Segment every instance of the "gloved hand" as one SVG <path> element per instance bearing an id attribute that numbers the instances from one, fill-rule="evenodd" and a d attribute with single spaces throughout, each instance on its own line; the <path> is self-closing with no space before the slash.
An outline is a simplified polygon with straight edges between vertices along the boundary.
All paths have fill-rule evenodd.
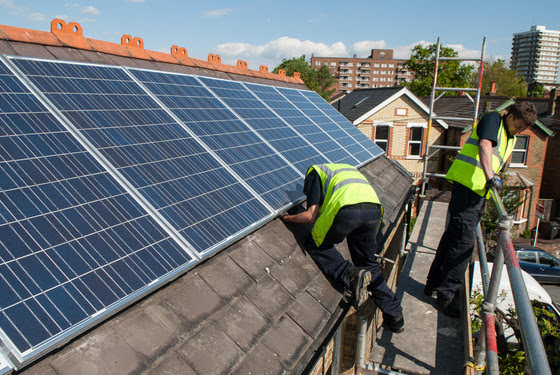
<path id="1" fill-rule="evenodd" d="M 487 181 L 486 186 L 487 190 L 488 189 L 493 186 L 494 187 L 495 187 L 498 192 L 500 192 L 502 188 L 502 182 L 499 176 L 498 175 L 494 175 L 491 179 Z"/>

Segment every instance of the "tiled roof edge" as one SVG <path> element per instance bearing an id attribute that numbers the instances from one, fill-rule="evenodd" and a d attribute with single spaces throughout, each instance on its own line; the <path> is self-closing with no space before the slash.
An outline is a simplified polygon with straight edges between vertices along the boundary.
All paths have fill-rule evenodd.
<path id="1" fill-rule="evenodd" d="M 278 81 L 297 84 L 304 84 L 298 72 L 294 73 L 294 77 L 287 77 L 283 69 L 277 74 L 268 72 L 268 67 L 261 65 L 259 71 L 248 69 L 246 61 L 238 60 L 236 66 L 222 64 L 220 55 L 209 54 L 207 61 L 197 59 L 189 57 L 186 49 L 175 45 L 171 47 L 169 54 L 144 49 L 144 41 L 140 38 L 124 34 L 119 44 L 83 37 L 83 30 L 80 24 L 73 22 L 68 23 L 60 19 L 52 19 L 51 24 L 51 31 L 49 32 L 27 29 L 4 25 L 0 25 L 0 40 L 14 41 L 60 47 L 67 47 L 103 53 L 152 61 L 191 66 L 247 76 L 258 77 Z"/>

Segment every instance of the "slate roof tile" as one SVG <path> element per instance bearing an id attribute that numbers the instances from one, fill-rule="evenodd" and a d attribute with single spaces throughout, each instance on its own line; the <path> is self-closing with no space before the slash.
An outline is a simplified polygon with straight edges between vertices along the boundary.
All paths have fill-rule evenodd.
<path id="1" fill-rule="evenodd" d="M 157 319 L 157 315 L 153 317 L 143 312 L 123 320 L 116 328 L 119 335 L 137 352 L 152 360 L 176 342 L 176 334 Z"/>
<path id="2" fill-rule="evenodd" d="M 294 306 L 287 314 L 291 318 L 310 336 L 314 339 L 318 339 L 318 335 L 329 319 L 330 315 L 329 311 L 308 293 L 303 293 L 296 299 L 296 303 Z"/>
<path id="3" fill-rule="evenodd" d="M 249 237 L 264 250 L 269 256 L 273 258 L 276 262 L 281 263 L 291 255 L 294 251 L 294 247 L 289 244 L 285 239 L 270 228 L 270 226 L 268 226 L 254 234 Z"/>
<path id="4" fill-rule="evenodd" d="M 319 269 L 314 265 L 309 255 L 304 255 L 298 251 L 284 261 L 284 263 L 276 267 L 271 270 L 271 276 L 275 279 L 289 292 L 295 297 L 296 297 L 302 292 L 317 273 L 320 273 Z"/>
<path id="5" fill-rule="evenodd" d="M 341 298 L 339 294 L 322 274 L 318 274 L 310 283 L 307 288 L 307 292 L 319 303 L 332 314 L 335 311 L 340 302 Z"/>
<path id="6" fill-rule="evenodd" d="M 60 357 L 56 358 L 50 363 L 58 375 L 115 374 L 136 374 L 144 365 L 133 349 L 121 338 L 111 330 L 105 330 L 91 335 L 89 340 L 80 345 L 74 346 Z"/>
<path id="7" fill-rule="evenodd" d="M 176 352 L 172 352 L 167 356 L 163 358 L 159 363 L 149 370 L 149 374 L 166 375 L 196 375 L 196 373 Z"/>
<path id="8" fill-rule="evenodd" d="M 184 344 L 177 349 L 180 356 L 199 374 L 230 374 L 235 365 L 240 361 L 244 354 L 237 344 L 220 329 L 214 324 L 207 324 Z"/>
<path id="9" fill-rule="evenodd" d="M 289 372 L 284 368 L 278 355 L 274 353 L 262 343 L 255 347 L 241 362 L 234 370 L 232 373 L 239 375 L 265 375 L 288 374 Z"/>
<path id="10" fill-rule="evenodd" d="M 295 300 L 291 294 L 276 281 L 271 277 L 268 276 L 264 277 L 257 283 L 247 290 L 245 294 L 250 301 L 266 316 L 269 321 L 274 322 L 279 319 L 282 314 L 290 308 L 295 302 Z"/>
<path id="11" fill-rule="evenodd" d="M 263 249 L 254 242 L 246 238 L 234 245 L 229 255 L 237 265 L 239 265 L 253 280 L 257 281 L 267 274 L 267 270 L 273 267 L 276 263 Z"/>
<path id="12" fill-rule="evenodd" d="M 289 317 L 283 316 L 267 333 L 263 339 L 263 343 L 276 354 L 279 356 L 283 364 L 288 368 L 292 368 L 296 363 L 299 358 L 312 342 L 312 338 L 306 333 Z"/>
<path id="13" fill-rule="evenodd" d="M 250 351 L 251 347 L 255 345 L 269 327 L 269 323 L 264 316 L 250 300 L 245 297 L 241 297 L 234 303 L 230 305 L 221 311 L 212 318 L 213 322 L 216 324 L 246 352 Z"/>
<path id="14" fill-rule="evenodd" d="M 251 284 L 252 280 L 248 274 L 243 271 L 230 257 L 225 256 L 218 259 L 207 266 L 202 268 L 199 274 L 214 291 L 221 297 L 227 301 L 245 289 Z"/>
<path id="15" fill-rule="evenodd" d="M 221 308 L 221 301 L 219 296 L 200 276 L 196 275 L 191 281 L 187 283 L 181 288 L 175 288 L 176 293 L 168 294 L 165 302 L 169 304 L 173 311 L 180 315 L 186 322 L 188 327 L 192 329 L 194 325 L 199 323 Z"/>

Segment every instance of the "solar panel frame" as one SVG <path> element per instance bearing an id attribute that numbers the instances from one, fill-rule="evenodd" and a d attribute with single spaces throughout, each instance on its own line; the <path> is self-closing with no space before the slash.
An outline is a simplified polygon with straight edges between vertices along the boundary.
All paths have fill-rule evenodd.
<path id="1" fill-rule="evenodd" d="M 236 184 L 244 186 L 246 190 L 237 189 L 238 194 L 248 195 L 240 204 L 251 205 L 261 211 L 256 219 L 247 220 L 247 219 L 234 221 L 235 217 L 228 220 L 235 228 L 229 228 L 212 224 L 217 219 L 216 215 L 208 216 L 197 222 L 194 217 L 186 216 L 183 207 L 191 202 L 187 198 L 168 207 L 158 208 L 153 204 L 165 204 L 168 196 L 160 200 L 161 192 L 151 190 L 152 181 L 147 181 L 132 170 L 128 170 L 131 174 L 124 176 L 122 167 L 118 169 L 114 163 L 123 160 L 124 166 L 130 165 L 134 166 L 141 164 L 124 160 L 127 155 L 115 155 L 113 160 L 107 160 L 109 152 L 114 153 L 120 145 L 126 143 L 130 137 L 123 136 L 120 132 L 122 126 L 129 124 L 125 121 L 145 121 L 145 118 L 122 119 L 118 129 L 114 127 L 115 132 L 110 134 L 111 138 L 96 140 L 98 144 L 92 144 L 92 139 L 97 133 L 93 135 L 87 133 L 82 129 L 76 129 L 77 134 L 88 139 L 95 152 L 100 153 L 99 150 L 107 149 L 107 154 L 101 155 L 107 164 L 123 182 L 131 186 L 131 190 L 144 202 L 169 230 L 177 236 L 177 240 L 186 244 L 193 255 L 199 258 L 208 256 L 263 224 L 276 214 L 267 205 L 261 198 L 236 175 L 231 173 L 230 168 L 226 165 L 210 151 L 206 147 L 204 143 L 199 142 L 198 138 L 194 136 L 178 122 L 176 116 L 156 98 L 142 85 L 134 79 L 124 67 L 110 65 L 68 62 L 53 60 L 29 58 L 10 57 L 16 62 L 29 60 L 53 65 L 58 70 L 65 68 L 72 69 L 79 67 L 106 70 L 128 82 L 133 90 L 138 90 L 133 100 L 144 100 L 142 104 L 149 109 L 153 108 L 158 111 L 159 117 L 163 116 L 167 118 L 161 120 L 161 124 L 167 124 L 174 127 L 173 132 L 181 132 L 192 139 L 189 147 L 195 146 L 212 156 L 204 160 L 216 164 L 216 168 L 220 168 L 227 172 L 230 177 L 226 179 L 220 177 L 224 181 L 230 181 L 232 186 Z M 114 105 L 109 98 L 103 98 L 102 90 L 109 90 L 113 88 L 105 86 L 98 88 L 103 83 L 98 83 L 92 80 L 92 91 L 101 93 L 96 95 L 94 99 L 85 103 L 76 101 L 77 94 L 69 95 L 50 94 L 59 101 L 57 105 L 52 104 L 54 109 L 60 112 L 60 106 L 63 112 L 72 110 L 78 114 L 76 108 L 78 104 L 84 107 L 79 109 L 80 116 L 84 113 L 89 113 L 101 110 L 100 114 L 103 113 L 104 107 Z M 101 128 L 89 118 L 82 119 L 78 118 L 69 119 L 61 111 L 61 116 L 74 128 L 73 121 L 84 122 L 83 127 L 89 126 L 95 133 L 97 128 L 105 131 L 106 127 Z M 197 223 L 201 223 L 212 228 L 218 228 L 219 232 L 211 232 L 207 230 L 194 230 Z M 222 196 L 224 202 L 233 199 L 236 193 Z M 189 219 L 193 224 L 185 228 L 179 225 Z M 122 107 L 130 106 L 131 102 L 126 102 L 127 98 L 123 97 Z M 99 122 L 106 121 L 110 125 L 110 121 L 115 121 L 113 118 L 94 120 Z M 216 188 L 209 193 L 223 194 L 216 184 Z M 221 216 L 230 215 L 225 208 L 219 211 Z M 219 241 L 212 240 L 211 235 L 222 236 Z M 127 88 L 116 87 L 117 94 L 122 90 L 126 92 Z M 145 157 L 154 157 L 153 153 L 144 152 Z M 65 75 L 64 71 L 59 72 L 54 71 L 53 74 Z M 160 172 L 152 169 L 150 173 L 156 173 L 160 176 Z M 152 192 L 151 197 L 145 196 L 146 192 Z M 197 197 L 203 197 L 201 190 Z M 41 82 L 46 86 L 51 82 Z M 191 209 L 190 212 L 194 215 L 196 211 Z M 61 90 L 58 86 L 52 90 Z M 211 183 L 208 178 L 205 183 Z M 178 206 L 178 211 L 172 208 Z M 198 182 L 190 185 L 197 186 Z M 135 178 L 137 183 L 132 183 Z M 80 83 L 86 83 L 85 79 Z M 151 167 L 149 163 L 145 167 Z M 163 187 L 159 183 L 158 188 Z M 186 233 L 187 228 L 191 231 Z M 27 80 L 31 78 L 26 75 Z M 254 206 L 259 202 L 259 206 Z M 164 133 L 163 137 L 168 136 Z M 217 209 L 217 206 L 212 209 Z"/>
<path id="2" fill-rule="evenodd" d="M 283 211 L 299 198 L 288 197 L 282 202 L 278 203 L 278 194 L 270 196 L 265 184 L 275 189 L 279 190 L 302 176 L 267 140 L 262 137 L 241 117 L 226 104 L 220 96 L 202 82 L 201 77 L 198 76 L 136 68 L 126 68 L 163 106 L 169 110 L 172 116 L 187 129 L 192 136 L 197 138 L 223 165 L 228 166 L 240 181 L 246 181 L 253 191 L 265 201 L 273 214 Z M 166 91 L 155 86 L 154 82 L 145 82 L 147 78 L 141 78 L 139 73 L 173 77 L 183 82 L 175 82 L 175 92 Z M 212 111 L 217 111 L 214 117 L 223 117 L 219 120 L 203 121 L 195 121 L 189 117 L 196 115 L 198 100 L 204 100 L 206 94 L 211 95 L 214 103 L 212 108 L 199 108 L 205 110 L 204 115 L 212 117 Z M 290 181 L 281 180 L 281 176 L 276 170 L 260 169 L 260 163 L 254 164 L 264 157 L 285 170 L 293 169 L 292 175 L 294 179 Z M 239 162 L 236 154 L 240 150 L 244 152 L 251 151 L 250 146 L 255 153 L 242 160 L 252 162 L 254 166 L 249 170 L 243 167 L 236 169 Z M 222 144 L 238 141 L 233 139 L 237 132 L 243 134 L 252 139 L 253 144 L 238 143 L 230 147 L 226 147 Z M 192 95 L 187 98 L 194 102 L 185 104 L 185 91 Z M 212 137 L 218 137 L 222 139 L 218 144 Z M 235 131 L 225 128 L 229 125 L 235 127 Z M 207 126 L 202 130 L 202 124 Z"/>
<path id="3" fill-rule="evenodd" d="M 69 319 L 70 315 L 66 319 L 68 323 L 64 326 L 59 326 L 59 323 L 55 323 L 57 320 L 62 321 L 62 311 L 55 307 L 51 299 L 54 295 L 48 298 L 45 293 L 44 297 L 40 297 L 44 305 L 38 309 L 34 307 L 34 312 L 31 310 L 33 307 L 25 306 L 29 313 L 46 315 L 43 319 L 47 318 L 41 324 L 51 324 L 55 329 L 58 325 L 58 333 L 52 334 L 47 334 L 48 339 L 42 339 L 36 342 L 29 342 L 23 347 L 12 340 L 14 336 L 10 336 L 2 330 L 0 330 L 1 347 L 2 355 L 5 357 L 9 367 L 17 367 L 31 361 L 53 347 L 69 340 L 73 337 L 81 333 L 97 322 L 108 317 L 152 291 L 160 285 L 168 282 L 186 271 L 196 263 L 197 258 L 187 251 L 183 244 L 178 242 L 168 233 L 164 229 L 161 224 L 154 219 L 144 207 L 138 202 L 134 198 L 123 186 L 119 184 L 110 171 L 103 168 L 95 156 L 87 148 L 82 142 L 85 140 L 76 138 L 75 134 L 67 128 L 67 124 L 63 120 L 44 99 L 33 90 L 33 86 L 21 76 L 21 73 L 9 60 L 2 56 L 0 59 L 0 70 L 5 69 L 5 75 L 11 79 L 14 77 L 14 83 L 17 83 L 19 91 L 13 93 L 18 95 L 18 99 L 23 100 L 20 102 L 28 105 L 28 110 L 20 106 L 14 113 L 18 113 L 25 114 L 26 122 L 31 119 L 30 114 L 37 112 L 44 114 L 43 119 L 50 118 L 50 124 L 56 125 L 57 132 L 53 134 L 46 122 L 38 122 L 34 123 L 37 130 L 28 127 L 29 123 L 22 123 L 17 125 L 27 126 L 26 132 L 32 135 L 38 131 L 50 135 L 46 139 L 48 143 L 43 143 L 43 146 L 39 147 L 29 148 L 34 143 L 25 143 L 25 146 L 28 147 L 27 152 L 31 155 L 39 155 L 36 159 L 44 155 L 47 157 L 46 151 L 58 157 L 61 151 L 58 147 L 66 147 L 68 152 L 72 152 L 85 157 L 80 164 L 74 166 L 76 172 L 78 172 L 78 178 L 80 175 L 87 176 L 83 173 L 90 173 L 85 164 L 82 164 L 86 161 L 95 167 L 94 173 L 99 176 L 104 176 L 104 180 L 99 180 L 99 188 L 98 193 L 102 197 L 108 197 L 108 198 L 120 196 L 125 197 L 135 206 L 134 210 L 139 213 L 136 215 L 142 215 L 139 219 L 151 221 L 156 226 L 152 227 L 160 232 L 164 238 L 153 244 L 162 243 L 164 240 L 169 242 L 175 248 L 176 254 L 181 255 L 184 263 L 175 263 L 175 266 L 170 267 L 171 271 L 160 274 L 157 278 L 147 279 L 145 282 L 138 284 L 134 287 L 131 285 L 133 291 L 127 294 L 118 284 L 114 284 L 119 288 L 112 291 L 120 290 L 127 296 L 121 297 L 114 295 L 118 298 L 113 301 L 109 300 L 104 302 L 98 299 L 97 307 L 92 306 L 96 304 L 95 299 L 87 298 L 88 303 L 92 305 L 87 309 L 92 312 L 88 315 L 84 309 L 86 317 L 73 323 Z M 3 283 L 6 283 L 6 277 L 15 277 L 14 281 L 16 280 L 23 280 L 21 277 L 29 278 L 38 287 L 42 284 L 43 290 L 47 287 L 46 293 L 52 286 L 52 282 L 57 281 L 54 279 L 65 280 L 61 278 L 65 272 L 74 272 L 79 270 L 71 267 L 64 259 L 66 258 L 60 258 L 62 253 L 58 253 L 58 258 L 57 267 L 48 269 L 45 274 L 37 273 L 30 274 L 26 272 L 18 276 L 11 271 L 10 274 L 4 272 L 1 277 Z M 37 171 L 32 174 L 27 173 L 13 176 L 18 178 L 17 182 L 28 190 L 34 188 L 36 192 L 39 192 L 37 183 L 44 184 L 49 182 L 45 180 L 46 174 L 40 175 Z M 74 233 L 67 232 L 68 239 L 64 239 L 60 238 L 54 239 L 53 235 L 60 237 L 57 233 L 63 228 L 59 225 L 51 234 L 47 229 L 43 229 L 40 235 L 45 235 L 44 240 L 49 242 L 44 242 L 47 244 L 38 248 L 43 251 L 44 246 L 55 246 L 56 241 L 72 241 L 72 238 L 81 233 L 74 225 L 73 229 Z M 57 207 L 51 206 L 60 201 L 62 196 L 57 197 L 49 194 L 43 196 L 43 200 L 34 200 L 32 205 L 43 204 L 42 209 L 50 214 Z M 110 228 L 114 227 L 116 229 L 120 222 L 124 221 L 128 215 L 135 211 L 123 211 L 122 204 L 120 209 L 116 210 L 116 206 L 114 212 L 123 215 L 121 219 L 114 216 L 112 223 L 104 220 L 103 227 Z M 51 172 L 49 177 L 58 183 L 58 181 L 63 181 L 71 177 L 75 182 L 75 176 L 68 175 L 67 171 L 55 169 L 52 172 L 49 168 L 45 168 L 43 173 Z M 90 286 L 80 292 L 77 289 L 73 292 L 65 288 L 64 291 L 66 297 L 60 295 L 58 298 L 64 297 L 68 300 L 74 300 L 75 303 L 79 303 L 75 300 L 80 294 L 85 302 L 87 296 L 81 293 L 91 292 Z M 143 235 L 152 236 L 156 234 L 155 232 L 146 232 L 142 234 L 132 227 L 126 227 L 135 230 L 134 239 L 140 240 L 139 246 L 147 249 L 150 242 L 148 238 Z M 110 272 L 100 276 L 104 279 L 101 283 L 110 283 L 116 281 L 118 277 L 124 281 L 114 269 L 107 268 L 106 271 Z M 53 262 L 50 257 L 55 255 L 54 248 L 50 255 L 46 253 L 37 253 L 42 257 L 37 259 L 34 266 L 45 267 L 44 262 Z M 3 179 L 2 196 L 11 189 L 17 188 L 16 180 L 7 181 Z M 23 151 L 18 154 L 5 154 L 0 162 L 0 166 L 10 162 L 15 163 L 17 159 L 7 159 L 5 155 L 15 155 L 21 158 L 26 155 Z M 20 258 L 14 258 L 12 252 L 17 248 L 14 246 L 7 246 L 11 250 L 3 254 L 2 259 L 2 267 L 5 262 L 5 257 L 12 254 L 13 262 Z M 87 202 L 93 202 L 98 199 L 95 195 L 88 194 L 84 195 L 72 196 L 82 198 Z M 112 229 L 111 230 L 112 235 L 104 238 L 108 241 L 112 241 L 123 233 L 119 234 Z M 64 210 L 68 209 L 67 204 L 63 202 L 61 208 L 60 206 L 52 216 L 59 212 L 61 218 Z M 26 216 L 18 217 L 17 220 L 22 223 L 26 223 L 22 220 L 26 217 L 34 217 L 29 215 L 34 215 L 39 218 L 35 212 L 29 211 Z M 8 225 L 7 219 L 8 211 L 3 210 L 2 215 L 3 219 L 1 224 Z M 11 289 L 14 293 L 17 285 L 12 283 L 8 289 L 3 288 L 5 294 Z M 61 134 L 65 136 L 62 143 L 55 143 L 57 140 L 56 134 Z M 153 254 L 168 254 L 158 245 L 159 249 Z M 100 233 L 100 229 L 91 227 L 90 232 L 95 234 Z M 6 133 L 7 128 L 3 128 L 3 135 L 16 136 Z M 130 269 L 134 274 L 138 271 L 144 272 L 138 267 L 135 272 L 131 267 Z M 108 190 L 111 187 L 106 183 L 110 181 L 114 184 L 112 189 Z M 102 255 L 98 252 L 98 256 L 111 256 L 110 252 Z M 124 284 L 133 283 L 135 280 L 128 279 Z M 10 93 L 3 90 L 0 95 L 4 96 Z M 32 322 L 26 319 L 26 325 L 31 326 Z M 80 202 L 75 202 L 73 207 L 79 207 Z M 2 241 L 6 241 L 11 237 L 2 237 Z M 54 221 L 49 221 L 49 226 L 57 223 Z M 102 258 L 107 262 L 113 262 L 114 260 Z M 24 138 L 18 135 L 19 139 L 22 143 Z M 61 281 L 58 281 L 54 283 L 59 287 Z M 92 215 L 97 214 L 95 210 L 91 210 Z M 36 276 L 40 276 L 45 280 L 41 281 Z M 95 247 L 96 251 L 100 251 L 101 247 Z M 100 265 L 99 261 L 93 261 L 95 264 Z M 45 279 L 44 276 L 49 276 L 51 280 Z M 88 255 L 87 253 L 82 253 L 81 257 Z M 98 210 L 104 207 L 97 205 Z M 17 218 L 12 217 L 12 223 Z M 42 288 L 36 291 L 42 293 Z M 113 263 L 113 266 L 117 267 L 117 263 Z M 13 331 L 19 328 L 14 326 Z M 88 241 L 93 240 L 93 235 Z M 2 314 L 6 311 L 3 307 Z M 1 112 L 4 114 L 6 113 L 3 109 Z M 105 219 L 110 218 L 106 214 Z M 120 240 L 125 241 L 124 236 Z M 118 245 L 115 241 L 112 245 Z M 95 221 L 90 224 L 96 225 Z M 157 275 L 150 269 L 152 274 Z M 0 144 L 4 145 L 7 143 L 3 142 Z M 23 208 L 21 202 L 19 207 Z M 36 234 L 34 238 L 39 239 Z M 78 225 L 75 221 L 72 224 Z M 127 267 L 129 267 L 133 264 L 128 264 Z M 153 236 L 151 240 L 156 240 Z M 39 319 L 36 315 L 34 319 Z M 29 231 L 32 227 L 28 226 Z M 97 297 L 102 298 L 100 294 Z M 30 303 L 34 301 L 29 299 Z M 89 191 L 94 194 L 93 190 Z M 72 230 L 70 225 L 67 226 Z M 140 242 L 148 243 L 147 245 Z M 64 225 L 61 221 L 60 225 Z M 92 293 L 89 297 L 93 297 Z M 11 110 L 14 110 L 13 105 Z M 76 194 L 79 191 L 75 190 Z M 30 338 L 25 339 L 30 341 Z M 22 177 L 26 178 L 24 181 Z M 50 190 L 51 193 L 55 191 Z M 4 242 L 2 246 L 7 243 Z M 53 323 L 46 323 L 49 321 Z M 132 239 L 131 237 L 126 239 Z M 146 261 L 148 258 L 144 258 Z M 37 296 L 43 296 L 41 294 Z M 60 315 L 57 317 L 54 315 Z M 23 94 L 18 94 L 20 92 Z M 65 223 L 70 224 L 70 222 Z M 26 256 L 27 254 L 22 254 Z"/>

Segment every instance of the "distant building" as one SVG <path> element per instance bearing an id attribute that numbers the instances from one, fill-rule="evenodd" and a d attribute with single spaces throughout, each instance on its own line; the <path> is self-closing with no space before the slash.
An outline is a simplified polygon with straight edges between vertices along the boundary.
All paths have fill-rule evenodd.
<path id="1" fill-rule="evenodd" d="M 516 71 L 525 78 L 528 83 L 538 82 L 544 85 L 545 89 L 549 90 L 556 86 L 560 55 L 560 31 L 546 30 L 545 26 L 536 25 L 538 26 L 531 26 L 531 30 L 526 32 L 516 33 L 513 36 L 513 40 L 511 58 L 511 69 Z"/>
<path id="2" fill-rule="evenodd" d="M 332 76 L 337 79 L 336 86 L 336 91 L 333 95 L 343 92 L 349 92 L 355 89 L 375 88 L 386 87 L 393 87 L 405 82 L 409 82 L 413 80 L 413 73 L 404 67 L 405 59 L 393 59 L 393 50 L 389 49 L 372 49 L 369 57 L 365 58 L 358 58 L 355 54 L 353 58 L 343 57 L 316 57 L 312 55 L 311 62 L 312 67 L 319 68 L 323 65 L 328 66 L 331 71 Z"/>

